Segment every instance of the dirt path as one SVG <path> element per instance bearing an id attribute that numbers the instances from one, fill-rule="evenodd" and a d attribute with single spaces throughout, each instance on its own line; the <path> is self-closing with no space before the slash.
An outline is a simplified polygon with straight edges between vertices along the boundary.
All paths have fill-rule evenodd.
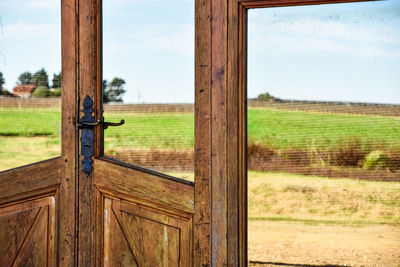
<path id="1" fill-rule="evenodd" d="M 355 227 L 332 225 L 308 225 L 303 223 L 293 222 L 255 221 L 249 221 L 249 235 L 248 250 L 250 262 L 259 262 L 248 265 L 252 266 L 369 266 L 380 266 L 385 267 L 396 266 L 400 266 L 400 226 L 379 225 Z"/>

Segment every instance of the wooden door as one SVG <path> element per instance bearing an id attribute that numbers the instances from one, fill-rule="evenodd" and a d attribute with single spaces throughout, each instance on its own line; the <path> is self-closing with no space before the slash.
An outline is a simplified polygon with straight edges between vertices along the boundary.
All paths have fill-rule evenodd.
<path id="1" fill-rule="evenodd" d="M 227 30 L 226 26 L 227 6 L 226 0 L 196 0 L 195 9 L 195 50 L 195 182 L 190 182 L 114 160 L 103 156 L 103 129 L 101 123 L 93 127 L 93 155 L 85 158 L 82 152 L 81 131 L 78 126 L 81 119 L 84 99 L 89 96 L 93 102 L 93 121 L 102 120 L 101 71 L 101 0 L 61 0 L 62 26 L 62 71 L 63 75 L 61 156 L 50 160 L 0 173 L 0 266 L 211 266 L 240 265 L 244 258 L 246 230 L 240 222 L 245 220 L 245 212 L 239 204 L 243 201 L 244 192 L 240 191 L 241 183 L 238 178 L 245 169 L 238 162 L 238 157 L 244 158 L 241 133 L 235 116 L 240 111 L 236 91 L 228 91 L 227 82 L 226 42 Z M 90 162 L 91 172 L 83 169 L 83 160 Z"/>
<path id="2" fill-rule="evenodd" d="M 78 218 L 77 223 L 79 231 L 77 242 L 78 246 L 78 265 L 86 266 L 191 266 L 193 259 L 193 226 L 194 204 L 194 182 L 185 181 L 153 171 L 108 158 L 103 155 L 103 127 L 101 123 L 92 127 L 93 133 L 93 156 L 84 154 L 85 147 L 79 144 L 80 152 L 78 158 L 79 169 L 78 178 Z M 102 79 L 101 38 L 101 16 L 100 1 L 79 1 L 79 67 L 78 71 L 80 75 L 78 93 L 80 115 L 81 119 L 85 99 L 92 104 L 92 111 L 87 114 L 93 116 L 92 121 L 104 120 L 102 114 L 101 84 Z M 88 167 L 89 171 L 83 172 L 85 159 L 89 162 Z M 79 130 L 82 142 L 83 130 Z"/>
<path id="3" fill-rule="evenodd" d="M 74 107 L 72 100 L 75 88 L 75 38 L 70 38 L 75 35 L 74 22 L 74 9 L 67 9 L 68 1 L 63 1 L 62 16 L 63 29 L 62 66 L 64 79 L 63 84 L 63 91 L 68 92 L 63 95 L 64 110 L 62 116 L 62 156 L 28 165 L 0 172 L 0 266 L 55 266 L 60 265 L 69 266 L 74 263 L 75 237 L 75 201 L 75 175 L 74 144 L 77 140 L 73 125 Z M 33 115 L 26 113 L 28 117 Z"/>

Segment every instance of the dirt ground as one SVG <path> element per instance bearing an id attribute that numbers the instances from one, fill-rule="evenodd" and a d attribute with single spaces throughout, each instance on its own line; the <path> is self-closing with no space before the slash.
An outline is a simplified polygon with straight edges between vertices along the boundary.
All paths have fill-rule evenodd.
<path id="1" fill-rule="evenodd" d="M 301 222 L 269 221 L 249 221 L 248 253 L 250 262 L 249 266 L 335 266 L 380 266 L 385 267 L 396 266 L 400 266 L 400 226 L 381 225 L 355 226 L 327 225 L 320 224 L 316 225 L 305 224 Z"/>

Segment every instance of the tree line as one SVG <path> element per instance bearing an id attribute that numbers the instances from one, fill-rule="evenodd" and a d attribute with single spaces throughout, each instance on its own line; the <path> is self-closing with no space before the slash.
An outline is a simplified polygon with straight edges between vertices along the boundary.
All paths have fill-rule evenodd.
<path id="1" fill-rule="evenodd" d="M 21 73 L 18 78 L 17 85 L 33 85 L 36 87 L 33 93 L 33 97 L 41 98 L 52 97 L 60 97 L 62 90 L 62 75 L 61 71 L 53 74 L 52 82 L 51 87 L 49 81 L 49 76 L 44 68 L 42 68 L 33 74 L 28 71 Z M 109 82 L 107 80 L 103 80 L 102 84 L 103 98 L 103 102 L 123 102 L 122 96 L 126 91 L 124 87 L 126 83 L 122 78 L 116 77 Z M 11 96 L 12 94 L 4 87 L 5 81 L 4 75 L 0 71 L 0 95 Z"/>

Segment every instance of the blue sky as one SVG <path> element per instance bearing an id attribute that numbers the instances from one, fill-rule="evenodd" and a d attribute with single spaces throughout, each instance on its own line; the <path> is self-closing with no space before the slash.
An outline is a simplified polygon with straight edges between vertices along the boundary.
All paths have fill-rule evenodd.
<path id="1" fill-rule="evenodd" d="M 400 0 L 333 5 L 258 9 L 249 11 L 248 88 L 249 98 L 266 91 L 280 98 L 295 99 L 392 103 L 400 104 Z M 127 92 L 123 100 L 128 103 L 155 103 L 194 102 L 194 5 L 192 0 L 104 0 L 104 21 L 103 68 L 104 78 L 109 80 L 117 76 L 125 79 Z M 60 3 L 56 0 L 0 0 L 1 27 L 0 32 L 0 70 L 5 75 L 7 88 L 12 90 L 19 74 L 25 71 L 34 72 L 44 66 L 51 76 L 61 69 L 60 38 Z"/>
<path id="2" fill-rule="evenodd" d="M 255 97 L 266 90 L 275 96 L 286 99 L 311 100 L 346 101 L 388 103 L 400 103 L 400 0 L 387 1 L 294 7 L 258 9 L 249 11 L 248 44 L 248 97 Z"/>

